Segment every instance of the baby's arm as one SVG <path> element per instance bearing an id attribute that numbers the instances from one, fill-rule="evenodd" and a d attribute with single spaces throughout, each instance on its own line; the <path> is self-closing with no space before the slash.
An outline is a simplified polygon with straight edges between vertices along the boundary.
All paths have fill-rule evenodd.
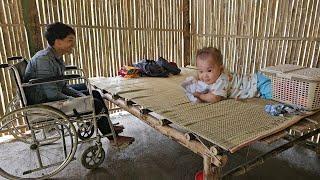
<path id="1" fill-rule="evenodd" d="M 195 92 L 196 93 L 192 94 L 200 100 L 204 102 L 215 103 L 220 101 L 224 98 L 221 96 L 219 96 L 214 94 L 210 92 L 206 93 L 203 93 Z"/>

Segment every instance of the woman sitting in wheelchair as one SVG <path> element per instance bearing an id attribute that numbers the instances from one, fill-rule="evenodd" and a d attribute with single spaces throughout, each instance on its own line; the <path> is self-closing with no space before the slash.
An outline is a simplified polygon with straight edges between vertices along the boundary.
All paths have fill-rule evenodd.
<path id="1" fill-rule="evenodd" d="M 67 25 L 59 22 L 47 25 L 45 33 L 45 37 L 49 45 L 47 48 L 38 52 L 32 57 L 27 66 L 23 79 L 24 82 L 29 82 L 30 79 L 48 78 L 52 79 L 62 77 L 65 73 L 66 68 L 62 56 L 71 53 L 75 45 L 76 38 L 74 29 Z M 25 89 L 28 105 L 50 102 L 75 98 L 89 95 L 89 90 L 85 84 L 80 84 L 70 85 L 65 82 L 67 81 L 57 81 L 59 82 L 48 83 L 44 83 L 40 85 L 32 86 Z M 92 93 L 94 100 L 95 114 L 103 113 L 108 114 L 108 110 L 99 92 L 93 89 Z M 102 134 L 108 134 L 112 132 L 108 123 L 108 117 L 103 116 L 98 119 L 97 123 L 99 129 Z M 118 136 L 117 134 L 117 145 L 131 143 L 134 141 L 134 137 Z M 116 134 L 123 132 L 123 126 L 113 126 Z M 110 141 L 114 141 L 112 136 L 107 136 Z"/>

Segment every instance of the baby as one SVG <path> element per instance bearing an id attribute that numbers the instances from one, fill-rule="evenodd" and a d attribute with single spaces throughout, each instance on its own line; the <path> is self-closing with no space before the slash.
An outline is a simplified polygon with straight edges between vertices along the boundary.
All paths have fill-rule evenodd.
<path id="1" fill-rule="evenodd" d="M 209 102 L 213 103 L 218 102 L 226 98 L 230 98 L 243 99 L 257 97 L 261 96 L 263 98 L 267 99 L 271 99 L 272 94 L 271 89 L 271 80 L 259 73 L 251 75 L 240 76 L 234 73 L 225 73 L 224 71 L 222 54 L 218 49 L 211 47 L 207 47 L 202 49 L 198 50 L 196 57 L 196 65 L 198 73 L 196 78 L 192 77 L 188 77 L 182 84 L 188 98 L 192 102 Z"/>

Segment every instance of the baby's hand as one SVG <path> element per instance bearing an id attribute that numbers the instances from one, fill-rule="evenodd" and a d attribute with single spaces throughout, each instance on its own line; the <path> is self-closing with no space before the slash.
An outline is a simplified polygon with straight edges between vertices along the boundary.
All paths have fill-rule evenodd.
<path id="1" fill-rule="evenodd" d="M 196 93 L 193 93 L 193 97 L 194 96 L 198 98 L 202 93 L 198 92 L 194 92 Z"/>

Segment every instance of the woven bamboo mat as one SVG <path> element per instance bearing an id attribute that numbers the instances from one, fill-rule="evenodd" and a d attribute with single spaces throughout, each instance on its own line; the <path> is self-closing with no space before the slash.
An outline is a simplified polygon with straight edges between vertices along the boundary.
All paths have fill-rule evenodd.
<path id="1" fill-rule="evenodd" d="M 197 103 L 199 104 L 190 103 L 180 85 L 185 78 L 196 73 L 193 69 L 184 68 L 180 75 L 167 78 L 161 78 L 147 77 L 132 79 L 127 79 L 119 77 L 109 78 L 99 77 L 90 79 L 92 85 L 124 98 L 129 99 L 145 108 L 147 108 L 166 118 L 177 125 L 183 127 L 226 150 L 234 152 L 246 145 L 282 130 L 299 121 L 304 116 L 295 116 L 290 118 L 280 117 L 273 117 L 264 112 L 264 108 L 265 104 L 273 102 L 256 98 L 244 101 L 237 101 L 233 99 L 226 100 L 216 103 Z"/>

